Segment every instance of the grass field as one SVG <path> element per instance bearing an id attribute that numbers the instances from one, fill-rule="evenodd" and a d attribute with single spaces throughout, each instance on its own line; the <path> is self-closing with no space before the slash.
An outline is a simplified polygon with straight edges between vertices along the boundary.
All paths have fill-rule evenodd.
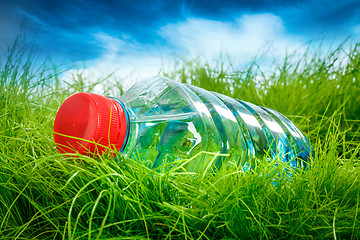
<path id="1" fill-rule="evenodd" d="M 82 157 L 77 160 L 65 158 L 58 153 L 53 142 L 52 129 L 56 111 L 65 98 L 76 92 L 93 90 L 96 84 L 103 84 L 101 78 L 95 83 L 78 75 L 74 76 L 74 83 L 64 84 L 61 78 L 61 70 L 46 63 L 37 65 L 18 42 L 0 60 L 0 239 L 261 239 L 360 239 L 360 45 L 355 45 L 350 49 L 339 48 L 324 56 L 305 55 L 300 58 L 288 57 L 271 72 L 262 72 L 255 62 L 245 69 L 233 67 L 229 62 L 219 61 L 216 67 L 198 59 L 175 61 L 173 70 L 163 74 L 172 78 L 277 110 L 290 118 L 309 138 L 315 150 L 315 157 L 309 169 L 295 172 L 290 180 L 285 176 L 279 176 L 273 169 L 282 167 L 260 162 L 252 171 L 246 172 L 236 169 L 210 176 L 206 176 L 174 171 L 162 173 L 152 171 L 133 160 L 118 156 L 119 165 L 109 155 L 97 159 Z M 111 89 L 104 89 L 104 95 L 122 88 L 118 85 Z M 275 178 L 277 184 L 268 181 Z"/>

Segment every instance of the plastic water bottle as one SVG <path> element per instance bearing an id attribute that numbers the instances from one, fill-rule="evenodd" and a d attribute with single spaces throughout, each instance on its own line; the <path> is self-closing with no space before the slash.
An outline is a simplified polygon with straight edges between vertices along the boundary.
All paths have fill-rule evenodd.
<path id="1" fill-rule="evenodd" d="M 254 164 L 255 158 L 279 159 L 293 167 L 299 167 L 304 168 L 311 153 L 311 146 L 309 141 L 297 127 L 291 121 L 281 114 L 273 110 L 202 89 L 188 84 L 183 84 L 164 77 L 157 76 L 136 83 L 119 98 L 110 98 L 90 93 L 77 93 L 66 99 L 59 109 L 55 119 L 54 128 L 54 140 L 58 149 L 61 153 L 100 154 L 110 149 L 141 162 L 152 169 L 166 165 L 171 167 L 171 163 L 184 159 L 192 159 L 186 163 L 185 168 L 190 171 L 203 171 L 210 168 L 215 169 L 234 166 L 239 166 L 249 170 Z M 200 154 L 204 152 L 220 153 L 216 158 L 210 154 Z"/>

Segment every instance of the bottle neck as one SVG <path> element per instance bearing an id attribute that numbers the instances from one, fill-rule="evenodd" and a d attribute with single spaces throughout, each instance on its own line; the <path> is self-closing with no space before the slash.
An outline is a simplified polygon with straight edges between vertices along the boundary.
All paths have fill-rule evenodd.
<path id="1" fill-rule="evenodd" d="M 125 137 L 122 145 L 120 149 L 120 152 L 123 153 L 127 144 L 129 140 L 130 130 L 130 117 L 131 111 L 129 111 L 129 109 L 123 102 L 118 99 L 113 97 L 108 97 L 116 101 L 121 107 L 125 115 L 126 121 L 126 126 L 121 126 L 120 129 L 126 129 Z"/>

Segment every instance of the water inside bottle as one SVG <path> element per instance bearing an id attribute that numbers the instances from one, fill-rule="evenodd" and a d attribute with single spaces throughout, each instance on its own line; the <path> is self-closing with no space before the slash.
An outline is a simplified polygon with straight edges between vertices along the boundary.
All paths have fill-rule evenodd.
<path id="1" fill-rule="evenodd" d="M 193 121 L 199 113 L 191 113 L 181 114 L 176 115 L 170 114 L 169 115 L 165 114 L 155 117 L 151 116 L 146 116 L 142 118 L 138 118 L 131 122 L 131 128 L 138 132 L 138 136 L 132 156 L 144 162 L 144 159 L 147 166 L 154 169 L 159 167 L 167 163 L 173 162 L 177 160 L 184 159 L 201 150 L 200 144 L 203 143 L 203 138 L 201 134 L 201 126 L 196 127 Z"/>
<path id="2" fill-rule="evenodd" d="M 283 115 L 273 110 L 262 107 L 189 85 L 179 83 L 165 78 L 161 81 L 153 80 L 146 84 L 137 86 L 121 99 L 129 106 L 130 118 L 130 142 L 125 149 L 125 153 L 142 162 L 149 167 L 154 169 L 166 165 L 170 168 L 172 163 L 182 159 L 188 159 L 202 152 L 211 152 L 221 154 L 216 159 L 211 155 L 204 154 L 187 164 L 186 168 L 191 171 L 203 171 L 208 168 L 212 170 L 222 168 L 241 167 L 246 170 L 254 166 L 254 158 L 278 159 L 284 162 L 288 162 L 291 167 L 304 167 L 310 152 L 310 144 L 307 139 L 295 125 Z M 150 100 L 145 97 L 150 96 Z"/>

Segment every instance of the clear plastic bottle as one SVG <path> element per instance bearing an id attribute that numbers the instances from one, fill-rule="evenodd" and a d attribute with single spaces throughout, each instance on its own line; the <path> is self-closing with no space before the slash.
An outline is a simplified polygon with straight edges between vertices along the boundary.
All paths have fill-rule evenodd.
<path id="1" fill-rule="evenodd" d="M 221 167 L 242 166 L 245 170 L 253 166 L 255 157 L 267 157 L 273 159 L 277 158 L 284 162 L 289 162 L 290 166 L 304 168 L 311 153 L 311 146 L 308 140 L 296 126 L 291 121 L 281 114 L 273 110 L 235 99 L 187 84 L 183 84 L 164 77 L 157 76 L 152 78 L 137 82 L 119 98 L 108 98 L 94 94 L 84 93 L 78 93 L 71 96 L 62 104 L 55 119 L 54 128 L 54 140 L 60 152 L 65 153 L 100 154 L 110 148 L 120 152 L 129 157 L 140 161 L 150 168 L 156 168 L 178 160 L 191 158 L 198 155 L 186 164 L 186 169 L 190 171 L 203 171 L 208 168 L 217 169 Z M 198 154 L 202 152 L 222 153 L 216 160 L 211 154 Z"/>

